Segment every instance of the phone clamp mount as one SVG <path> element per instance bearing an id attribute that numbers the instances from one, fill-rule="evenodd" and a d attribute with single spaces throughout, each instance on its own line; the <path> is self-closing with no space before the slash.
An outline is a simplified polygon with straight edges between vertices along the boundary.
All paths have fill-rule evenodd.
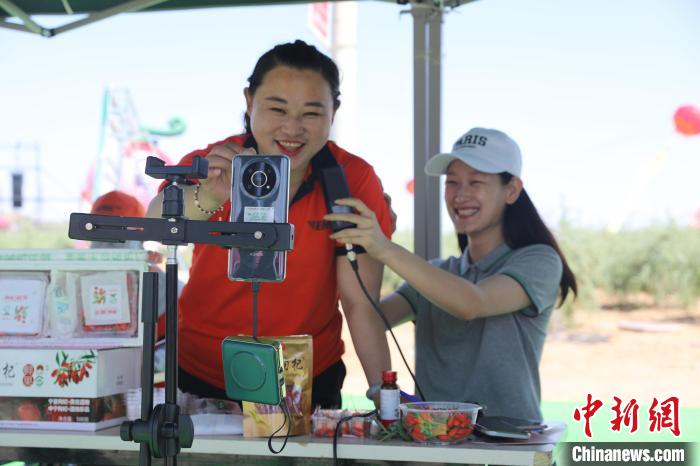
<path id="1" fill-rule="evenodd" d="M 177 246 L 191 243 L 216 245 L 226 248 L 232 247 L 256 250 L 289 251 L 293 246 L 293 226 L 287 223 L 219 222 L 189 220 L 184 215 L 184 198 L 182 184 L 207 177 L 209 160 L 195 155 L 190 166 L 166 166 L 162 160 L 152 156 L 147 158 L 145 173 L 153 178 L 166 180 L 167 184 L 163 190 L 162 218 L 121 217 L 80 213 L 71 213 L 68 236 L 73 239 L 104 242 L 155 241 L 168 246 L 166 267 L 166 336 L 165 403 L 153 407 L 153 389 L 155 332 L 158 304 L 158 272 L 144 272 L 142 298 L 143 346 L 141 419 L 122 422 L 120 434 L 122 440 L 140 443 L 139 466 L 151 466 L 151 457 L 164 459 L 164 464 L 175 466 L 180 449 L 191 447 L 194 436 L 194 427 L 190 416 L 181 413 L 177 401 L 177 319 L 178 281 Z"/>

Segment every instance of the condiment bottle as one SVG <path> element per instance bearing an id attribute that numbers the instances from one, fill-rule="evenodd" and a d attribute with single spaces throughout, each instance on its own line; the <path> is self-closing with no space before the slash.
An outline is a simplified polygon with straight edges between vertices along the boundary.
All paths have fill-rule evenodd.
<path id="1" fill-rule="evenodd" d="M 382 384 L 380 390 L 380 420 L 385 427 L 387 427 L 398 420 L 399 418 L 400 389 L 396 382 L 397 378 L 397 372 L 393 371 L 384 371 L 382 374 Z"/>

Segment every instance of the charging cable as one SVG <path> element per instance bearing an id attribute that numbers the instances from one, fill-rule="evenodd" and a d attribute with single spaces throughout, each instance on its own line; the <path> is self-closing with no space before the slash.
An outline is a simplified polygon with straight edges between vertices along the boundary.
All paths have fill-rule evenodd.
<path id="1" fill-rule="evenodd" d="M 342 425 L 343 424 L 355 418 L 363 418 L 373 416 L 379 412 L 376 409 L 364 414 L 358 414 L 347 416 L 341 418 L 336 425 L 333 438 L 333 462 L 334 466 L 338 465 L 337 450 L 337 444 L 341 433 Z"/>
<path id="2" fill-rule="evenodd" d="M 345 245 L 346 251 L 346 256 L 355 272 L 358 272 L 358 266 L 356 258 L 356 253 L 354 249 L 354 245 L 350 243 L 346 243 Z"/>
<path id="3" fill-rule="evenodd" d="M 270 436 L 268 439 L 268 449 L 274 454 L 278 454 L 282 452 L 286 445 L 289 437 L 291 433 L 292 422 L 290 413 L 286 403 L 286 398 L 282 400 L 279 405 L 278 405 L 283 412 L 285 416 L 283 424 L 274 432 Z M 285 435 L 283 443 L 279 450 L 275 450 L 272 445 L 272 441 L 275 435 L 281 431 L 284 427 L 286 423 L 288 427 Z"/>
<path id="4" fill-rule="evenodd" d="M 408 371 L 415 385 L 416 390 L 422 400 L 426 399 L 417 381 L 415 376 L 410 367 L 394 334 L 390 324 L 384 313 L 368 292 L 364 283 L 363 282 L 359 273 L 359 267 L 353 245 L 350 243 L 345 243 L 346 251 L 347 251 L 346 255 L 354 272 L 360 286 L 364 294 L 372 306 L 374 310 L 379 316 L 383 322 L 386 328 L 390 333 L 402 359 L 404 364 Z"/>
<path id="5" fill-rule="evenodd" d="M 283 398 L 280 402 L 278 406 L 284 413 L 284 423 L 268 437 L 268 449 L 274 454 L 278 454 L 285 448 L 288 439 L 291 433 L 292 422 L 290 413 L 286 402 L 286 398 Z M 258 341 L 258 296 L 260 287 L 260 283 L 257 281 L 252 281 L 253 309 L 252 336 L 255 341 Z M 273 448 L 272 443 L 273 437 L 284 428 L 285 424 L 288 426 L 282 446 L 277 451 Z"/>

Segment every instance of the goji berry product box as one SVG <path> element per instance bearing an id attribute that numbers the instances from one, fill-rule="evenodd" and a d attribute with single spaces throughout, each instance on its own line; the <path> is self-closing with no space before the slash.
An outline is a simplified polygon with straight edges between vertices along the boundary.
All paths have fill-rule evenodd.
<path id="1" fill-rule="evenodd" d="M 89 249 L 85 250 L 41 249 L 0 249 L 0 347 L 16 347 L 29 346 L 49 348 L 68 347 L 107 347 L 142 346 L 141 304 L 142 284 L 142 272 L 148 271 L 158 254 L 140 249 Z"/>
<path id="2" fill-rule="evenodd" d="M 141 350 L 143 330 L 141 318 L 142 273 L 157 262 L 148 251 L 137 249 L 89 249 L 85 250 L 17 249 L 0 249 L 0 427 L 82 430 L 94 430 L 119 424 L 125 418 L 124 397 L 127 390 L 140 387 Z"/>
<path id="3" fill-rule="evenodd" d="M 56 349 L 28 347 L 24 348 L 0 348 L 0 402 L 5 397 L 45 397 L 96 398 L 125 393 L 130 389 L 140 387 L 141 348 L 134 347 L 91 349 L 61 348 Z"/>

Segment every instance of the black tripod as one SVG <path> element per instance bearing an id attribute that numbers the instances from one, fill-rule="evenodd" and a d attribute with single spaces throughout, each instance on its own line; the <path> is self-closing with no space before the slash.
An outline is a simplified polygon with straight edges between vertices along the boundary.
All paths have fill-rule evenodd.
<path id="1" fill-rule="evenodd" d="M 153 407 L 153 382 L 155 331 L 158 303 L 158 273 L 145 271 L 143 278 L 142 320 L 144 324 L 141 419 L 123 422 L 120 434 L 122 440 L 140 443 L 139 466 L 150 466 L 152 457 L 165 458 L 164 463 L 169 466 L 177 464 L 176 458 L 181 448 L 191 448 L 194 436 L 193 423 L 188 415 L 181 414 L 177 401 L 177 273 L 177 246 L 190 243 L 218 245 L 227 248 L 234 247 L 255 250 L 283 251 L 292 249 L 293 236 L 291 224 L 275 223 L 239 223 L 195 221 L 183 217 L 184 210 L 182 184 L 191 179 L 207 178 L 208 163 L 206 159 L 195 156 L 191 166 L 165 166 L 163 160 L 148 156 L 145 173 L 151 177 L 168 181 L 163 196 L 162 218 L 136 218 L 74 213 L 70 216 L 69 237 L 73 239 L 121 242 L 133 240 L 140 241 L 157 241 L 167 246 L 168 252 L 166 267 L 166 342 L 165 403 Z"/>

